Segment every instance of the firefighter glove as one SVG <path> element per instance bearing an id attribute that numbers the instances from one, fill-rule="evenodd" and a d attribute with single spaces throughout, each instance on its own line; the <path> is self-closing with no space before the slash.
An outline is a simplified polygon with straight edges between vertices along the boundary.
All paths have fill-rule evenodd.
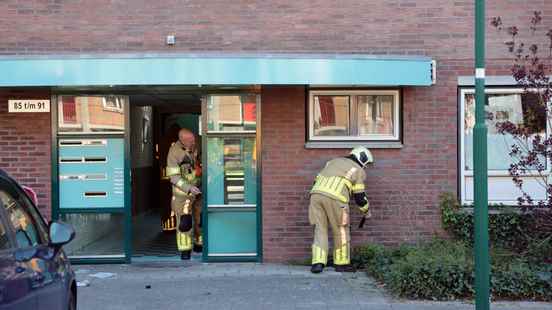
<path id="1" fill-rule="evenodd" d="M 365 215 L 369 214 L 369 204 L 367 200 L 366 203 L 364 206 L 359 207 L 360 212 Z"/>

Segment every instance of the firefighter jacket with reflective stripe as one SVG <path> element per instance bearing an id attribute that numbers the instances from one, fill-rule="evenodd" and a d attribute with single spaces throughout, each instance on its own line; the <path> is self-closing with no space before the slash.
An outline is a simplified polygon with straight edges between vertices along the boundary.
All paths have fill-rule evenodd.
<path id="1" fill-rule="evenodd" d="M 337 200 L 343 203 L 348 203 L 352 194 L 364 192 L 365 188 L 364 183 L 366 175 L 362 167 L 352 160 L 348 158 L 336 158 L 326 163 L 326 165 L 317 176 L 313 187 L 310 193 L 318 193 Z"/>
<path id="2" fill-rule="evenodd" d="M 166 175 L 170 178 L 175 194 L 187 194 L 191 186 L 198 186 L 201 178 L 196 175 L 195 165 L 196 157 L 197 157 L 195 153 L 189 150 L 185 149 L 181 143 L 178 141 L 171 145 L 167 157 L 167 162 Z"/>

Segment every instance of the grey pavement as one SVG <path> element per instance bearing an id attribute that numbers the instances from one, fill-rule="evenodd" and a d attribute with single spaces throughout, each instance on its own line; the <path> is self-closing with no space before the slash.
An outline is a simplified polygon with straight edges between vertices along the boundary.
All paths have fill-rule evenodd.
<path id="1" fill-rule="evenodd" d="M 78 288 L 78 309 L 83 310 L 132 309 L 203 309 L 261 309 L 265 310 L 274 309 L 402 309 L 407 310 L 436 309 L 475 309 L 474 304 L 467 302 L 432 302 L 399 300 L 388 295 L 369 277 L 362 272 L 350 273 L 338 273 L 327 267 L 324 273 L 317 275 L 311 274 L 308 267 L 271 264 L 239 263 L 204 263 L 192 262 L 166 261 L 164 262 L 142 262 L 129 265 L 104 265 L 74 266 L 78 280 L 90 284 Z M 501 302 L 492 304 L 491 309 L 545 309 L 552 310 L 552 303 L 518 302 Z"/>

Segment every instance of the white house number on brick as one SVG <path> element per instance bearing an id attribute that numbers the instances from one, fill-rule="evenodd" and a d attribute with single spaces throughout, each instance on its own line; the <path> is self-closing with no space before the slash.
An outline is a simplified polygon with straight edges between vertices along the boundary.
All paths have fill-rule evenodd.
<path id="1" fill-rule="evenodd" d="M 16 112 L 50 112 L 50 100 L 8 100 L 9 106 L 9 113 Z"/>

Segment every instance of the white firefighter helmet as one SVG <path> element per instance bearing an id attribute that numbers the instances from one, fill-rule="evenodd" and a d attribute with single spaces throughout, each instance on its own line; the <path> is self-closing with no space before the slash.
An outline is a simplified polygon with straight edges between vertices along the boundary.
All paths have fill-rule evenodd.
<path id="1" fill-rule="evenodd" d="M 359 146 L 354 148 L 353 149 L 350 154 L 352 154 L 362 166 L 364 168 L 367 164 L 372 163 L 373 163 L 373 157 L 371 153 L 366 147 Z"/>

